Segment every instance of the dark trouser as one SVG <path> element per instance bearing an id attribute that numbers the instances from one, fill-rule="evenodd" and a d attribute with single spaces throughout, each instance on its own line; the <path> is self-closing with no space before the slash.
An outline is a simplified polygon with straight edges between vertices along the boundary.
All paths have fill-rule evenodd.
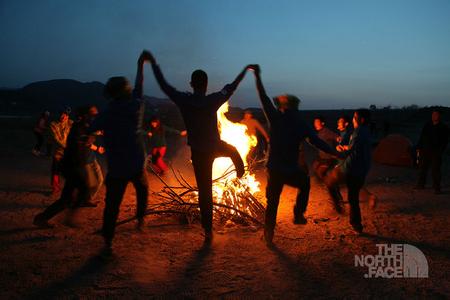
<path id="1" fill-rule="evenodd" d="M 36 137 L 37 141 L 35 146 L 34 149 L 34 150 L 39 151 L 41 150 L 44 140 L 44 137 L 42 133 L 35 131 L 34 132 L 34 133 Z"/>
<path id="2" fill-rule="evenodd" d="M 209 231 L 212 230 L 213 209 L 212 188 L 212 168 L 215 158 L 220 157 L 230 157 L 234 164 L 236 169 L 244 167 L 243 162 L 236 148 L 222 141 L 211 151 L 206 151 L 195 149 L 191 149 L 192 155 L 192 162 L 194 169 L 195 176 L 199 192 L 199 203 L 202 225 L 205 231 Z"/>
<path id="3" fill-rule="evenodd" d="M 306 210 L 308 202 L 310 189 L 310 178 L 304 170 L 299 170 L 294 173 L 285 173 L 272 170 L 268 170 L 268 178 L 266 190 L 267 206 L 265 216 L 265 227 L 270 230 L 274 230 L 276 223 L 276 219 L 279 202 L 282 189 L 285 184 L 299 189 L 297 194 L 296 201 L 294 208 L 294 215 L 303 214 Z"/>
<path id="4" fill-rule="evenodd" d="M 111 243 L 114 236 L 115 228 L 120 206 L 128 183 L 130 182 L 135 186 L 137 201 L 137 211 L 136 215 L 138 219 L 142 219 L 144 217 L 147 206 L 148 194 L 148 188 L 147 173 L 143 170 L 134 176 L 126 178 L 114 178 L 108 175 L 105 182 L 106 186 L 106 193 L 104 213 L 104 219 L 102 231 L 106 243 Z"/>
<path id="5" fill-rule="evenodd" d="M 359 195 L 360 191 L 364 184 L 364 178 L 355 176 L 347 175 L 346 178 L 346 183 L 348 190 L 348 199 L 350 207 L 350 224 L 357 227 L 361 225 L 361 215 L 359 203 Z"/>
<path id="6" fill-rule="evenodd" d="M 436 190 L 440 190 L 441 186 L 441 173 L 442 157 L 442 153 L 439 151 L 422 150 L 421 154 L 421 158 L 419 162 L 419 176 L 417 186 L 424 186 L 426 182 L 427 174 L 430 167 L 431 166 L 432 173 L 433 187 Z"/>
<path id="7" fill-rule="evenodd" d="M 344 174 L 338 166 L 329 172 L 324 180 L 326 184 L 328 189 L 332 191 L 335 190 L 339 191 L 339 183 L 346 183 L 348 191 L 348 200 L 350 207 L 350 224 L 354 226 L 361 226 L 361 214 L 359 204 L 359 195 L 360 191 L 364 184 L 365 176 L 353 176 L 348 174 Z M 336 205 L 340 205 L 341 198 L 336 198 L 336 195 L 333 195 L 333 201 L 335 201 Z"/>
<path id="8" fill-rule="evenodd" d="M 89 192 L 84 180 L 77 171 L 71 171 L 71 174 L 65 174 L 65 182 L 60 198 L 52 204 L 40 214 L 44 219 L 48 220 L 50 219 L 63 210 L 68 207 L 78 207 L 80 203 L 84 202 L 89 196 Z M 76 198 L 74 199 L 75 192 L 77 192 Z"/>

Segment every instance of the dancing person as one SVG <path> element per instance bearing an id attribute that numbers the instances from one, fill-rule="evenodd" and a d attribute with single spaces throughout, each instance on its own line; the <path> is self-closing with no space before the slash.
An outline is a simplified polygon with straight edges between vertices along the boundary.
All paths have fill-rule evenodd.
<path id="1" fill-rule="evenodd" d="M 40 116 L 33 130 L 34 133 L 36 137 L 37 142 L 32 150 L 33 155 L 38 156 L 42 155 L 41 154 L 41 149 L 43 145 L 46 131 L 48 130 L 49 120 L 50 113 L 48 111 L 44 111 Z"/>
<path id="2" fill-rule="evenodd" d="M 370 124 L 370 111 L 366 109 L 358 109 L 353 116 L 353 124 L 354 130 L 350 139 L 349 145 L 337 146 L 337 149 L 345 155 L 345 159 L 341 162 L 332 170 L 327 174 L 324 180 L 329 189 L 336 189 L 340 183 L 346 183 L 348 191 L 348 200 L 350 207 L 350 223 L 354 230 L 360 234 L 363 230 L 359 201 L 360 190 L 364 185 L 365 179 L 370 169 L 371 163 L 371 140 L 369 124 Z M 334 201 L 337 207 L 341 206 L 342 198 L 335 198 Z M 341 207 L 338 211 L 342 211 Z"/>
<path id="3" fill-rule="evenodd" d="M 176 89 L 167 83 L 154 57 L 152 55 L 150 60 L 154 74 L 159 85 L 162 90 L 179 108 L 184 120 L 186 126 L 188 138 L 188 143 L 191 149 L 192 161 L 196 180 L 199 192 L 199 205 L 200 209 L 202 226 L 205 233 L 205 243 L 211 243 L 213 236 L 212 226 L 213 212 L 212 185 L 212 166 L 216 157 L 230 157 L 234 164 L 238 178 L 242 177 L 245 171 L 244 164 L 236 148 L 228 144 L 220 139 L 219 131 L 217 125 L 217 111 L 232 95 L 243 78 L 246 72 L 246 68 L 239 74 L 231 84 L 227 84 L 221 91 L 207 95 L 208 77 L 206 72 L 202 70 L 196 70 L 192 73 L 190 84 L 194 93 L 176 91 Z"/>
<path id="4" fill-rule="evenodd" d="M 306 211 L 309 197 L 310 187 L 310 179 L 307 171 L 302 168 L 299 162 L 299 148 L 302 142 L 307 138 L 312 145 L 325 152 L 339 157 L 339 153 L 318 137 L 316 133 L 303 121 L 298 109 L 300 101 L 296 96 L 290 95 L 281 95 L 274 98 L 275 106 L 267 95 L 261 79 L 259 65 L 250 65 L 248 68 L 254 71 L 256 82 L 256 86 L 265 115 L 269 125 L 269 136 L 271 143 L 267 165 L 268 177 L 266 190 L 267 206 L 265 216 L 265 220 L 264 237 L 267 244 L 271 245 L 273 239 L 278 207 L 281 193 L 284 185 L 295 186 L 298 190 L 296 199 L 296 203 L 293 209 L 294 216 L 293 220 L 294 224 L 306 224 L 307 221 L 304 215 Z"/>
<path id="5" fill-rule="evenodd" d="M 339 146 L 340 145 L 348 145 L 350 140 L 351 135 L 353 131 L 353 129 L 351 125 L 350 126 L 351 121 L 349 117 L 344 115 L 338 118 L 337 123 L 337 128 L 339 135 L 336 140 Z"/>
<path id="6" fill-rule="evenodd" d="M 89 127 L 98 114 L 98 108 L 94 105 L 88 106 L 88 114 L 86 119 L 83 123 L 82 131 L 84 135 L 88 136 L 90 145 L 90 149 L 85 151 L 87 152 L 84 157 L 80 157 L 82 168 L 82 174 L 88 188 L 88 197 L 85 201 L 80 203 L 80 206 L 85 207 L 97 207 L 97 202 L 95 201 L 95 197 L 103 183 L 104 179 L 103 173 L 100 165 L 97 159 L 96 153 L 104 154 L 105 150 L 103 146 L 100 146 L 93 143 L 100 134 L 97 132 L 92 133 L 89 135 L 86 133 L 89 132 Z"/>
<path id="7" fill-rule="evenodd" d="M 442 158 L 448 143 L 449 137 L 449 128 L 445 123 L 441 121 L 441 110 L 434 108 L 431 116 L 431 120 L 425 124 L 422 130 L 416 147 L 419 160 L 419 174 L 416 189 L 424 189 L 428 171 L 431 165 L 433 185 L 435 194 L 441 194 L 441 180 L 442 176 L 441 172 Z"/>
<path id="8" fill-rule="evenodd" d="M 160 176 L 164 175 L 164 174 L 168 169 L 168 167 L 164 160 L 167 148 L 166 136 L 166 132 L 177 134 L 181 136 L 186 136 L 187 132 L 185 131 L 180 131 L 167 126 L 163 125 L 159 117 L 153 117 L 150 122 L 150 130 L 148 130 L 147 134 L 149 138 L 149 154 L 151 158 L 152 165 L 154 172 Z"/>
<path id="9" fill-rule="evenodd" d="M 312 168 L 317 179 L 322 182 L 328 172 L 334 168 L 338 162 L 335 156 L 329 154 L 319 150 L 317 155 L 312 164 Z M 335 148 L 338 143 L 339 135 L 325 126 L 325 121 L 324 117 L 320 116 L 316 116 L 313 121 L 313 126 L 317 133 L 318 137 L 327 143 L 330 147 Z M 335 204 L 335 199 L 342 199 L 342 196 L 338 187 L 328 188 L 327 186 L 327 191 L 330 196 L 331 202 L 332 200 L 335 207 L 338 211 L 341 206 Z"/>
<path id="10" fill-rule="evenodd" d="M 336 157 L 327 153 L 323 151 L 319 150 L 317 156 L 313 162 L 312 167 L 317 177 L 322 180 L 328 170 L 332 168 L 336 165 L 337 161 Z M 327 143 L 330 147 L 335 148 L 337 144 L 338 135 L 327 127 L 325 125 L 325 119 L 321 116 L 316 116 L 313 121 L 313 125 L 318 137 Z"/>
<path id="11" fill-rule="evenodd" d="M 60 187 L 61 161 L 63 157 L 68 135 L 73 122 L 73 121 L 69 119 L 69 113 L 65 110 L 60 112 L 59 119 L 50 123 L 50 139 L 52 142 L 52 156 L 51 177 L 51 181 L 52 193 L 55 195 L 59 193 L 61 189 Z"/>
<path id="12" fill-rule="evenodd" d="M 120 207 L 127 185 L 130 181 L 134 185 L 137 201 L 137 228 L 142 231 L 144 224 L 144 219 L 148 198 L 148 187 L 147 174 L 145 170 L 145 163 L 146 155 L 143 140 L 145 134 L 143 130 L 144 103 L 141 99 L 143 95 L 143 67 L 145 62 L 150 60 L 144 51 L 138 59 L 136 80 L 133 91 L 128 80 L 124 77 L 113 77 L 109 79 L 105 87 L 105 95 L 110 101 L 106 110 L 98 115 L 90 127 L 90 132 L 103 131 L 108 169 L 105 182 L 106 188 L 106 193 L 102 233 L 105 244 L 102 253 L 106 256 L 112 255 L 112 243 Z"/>
<path id="13" fill-rule="evenodd" d="M 339 137 L 337 139 L 338 144 L 337 146 L 338 150 L 341 146 L 348 146 L 350 142 L 350 138 L 354 128 L 350 124 L 350 118 L 346 116 L 342 116 L 338 118 L 337 125 L 337 129 L 339 133 Z M 360 190 L 360 199 L 366 199 L 371 209 L 375 209 L 377 202 L 378 198 L 372 193 L 368 190 L 366 186 L 363 186 Z M 340 198 L 339 203 L 336 207 L 339 212 L 342 212 L 342 208 L 341 204 L 342 196 L 339 191 L 339 187 L 336 186 L 337 191 L 335 195 Z"/>
<path id="14" fill-rule="evenodd" d="M 245 109 L 243 119 L 239 122 L 247 127 L 247 134 L 253 136 L 257 137 L 257 145 L 251 148 L 247 156 L 247 162 L 249 162 L 257 159 L 259 155 L 258 151 L 261 147 L 262 142 L 258 138 L 258 133 L 264 137 L 266 144 L 269 144 L 269 137 L 266 131 L 259 121 L 253 117 L 253 112 Z"/>
<path id="15" fill-rule="evenodd" d="M 88 165 L 95 161 L 95 155 L 93 151 L 96 146 L 93 144 L 95 137 L 88 135 L 87 131 L 89 119 L 89 107 L 79 108 L 78 114 L 78 118 L 71 128 L 67 138 L 64 154 L 59 164 L 59 168 L 62 174 L 65 178 L 64 186 L 60 198 L 40 213 L 34 217 L 33 224 L 40 227 L 54 227 L 48 221 L 66 208 L 72 208 L 72 212 L 68 215 L 72 217 L 75 209 L 81 206 L 87 206 L 86 203 L 89 203 L 90 194 L 88 182 L 86 175 L 86 169 Z M 95 150 L 101 153 L 104 152 L 100 147 Z M 73 225 L 71 219 L 67 219 L 69 225 Z"/>

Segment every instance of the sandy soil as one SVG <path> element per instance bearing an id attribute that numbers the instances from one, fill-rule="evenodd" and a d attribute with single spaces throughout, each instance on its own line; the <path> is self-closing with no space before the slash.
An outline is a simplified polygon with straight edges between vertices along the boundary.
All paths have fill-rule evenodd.
<path id="1" fill-rule="evenodd" d="M 268 249 L 261 239 L 262 230 L 243 226 L 217 227 L 214 241 L 211 248 L 202 248 L 202 231 L 199 224 L 183 225 L 171 217 L 149 217 L 144 233 L 136 232 L 134 222 L 118 227 L 114 244 L 115 258 L 106 262 L 97 257 L 103 241 L 96 231 L 101 227 L 104 189 L 99 196 L 100 205 L 96 208 L 82 208 L 79 217 L 79 229 L 64 226 L 64 214 L 51 221 L 56 225 L 53 229 L 38 229 L 32 226 L 32 217 L 55 200 L 49 194 L 49 159 L 31 157 L 29 137 L 11 132 L 2 135 L 0 171 L 0 298 L 145 298 L 234 298 L 238 297 L 286 299 L 299 298 L 450 298 L 450 285 L 448 273 L 450 266 L 449 193 L 437 196 L 430 190 L 412 191 L 415 175 L 415 170 L 375 165 L 368 180 L 370 190 L 380 198 L 376 211 L 371 210 L 364 200 L 361 205 L 366 234 L 359 236 L 350 230 L 347 215 L 338 216 L 331 210 L 324 188 L 314 181 L 307 215 L 308 225 L 292 225 L 292 211 L 295 189 L 285 187 L 280 205 L 274 249 Z M 368 269 L 354 266 L 354 255 L 377 254 L 376 243 L 404 243 L 414 245 L 424 252 L 429 264 L 429 279 L 369 279 L 363 278 Z M 121 219 L 131 216 L 135 210 L 134 190 L 129 186 L 121 210 Z M 450 190 L 448 163 L 446 164 L 444 190 Z M 157 191 L 159 184 L 155 177 L 150 177 L 151 188 Z M 265 178 L 262 172 L 258 176 L 264 186 Z M 179 154 L 178 159 L 184 161 L 185 156 Z M 9 142 L 14 135 L 16 143 Z"/>

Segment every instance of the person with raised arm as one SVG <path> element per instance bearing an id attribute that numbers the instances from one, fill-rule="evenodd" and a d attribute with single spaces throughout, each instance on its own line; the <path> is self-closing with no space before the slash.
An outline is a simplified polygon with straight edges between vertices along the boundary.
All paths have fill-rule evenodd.
<path id="1" fill-rule="evenodd" d="M 187 131 L 188 143 L 191 149 L 192 161 L 196 180 L 199 192 L 199 204 L 201 215 L 202 226 L 205 232 L 205 243 L 211 243 L 213 236 L 212 226 L 213 210 L 212 187 L 212 166 L 215 158 L 222 157 L 230 157 L 234 164 L 238 178 L 242 177 L 245 171 L 243 161 L 235 147 L 221 140 L 217 124 L 217 110 L 230 98 L 245 75 L 247 68 L 244 68 L 238 75 L 232 83 L 225 85 L 222 90 L 211 94 L 207 94 L 208 76 L 206 72 L 202 70 L 196 70 L 192 73 L 190 82 L 193 92 L 180 92 L 167 83 L 154 57 L 149 53 L 152 66 L 155 77 L 161 89 L 179 108 L 183 118 Z"/>
<path id="2" fill-rule="evenodd" d="M 135 86 L 133 90 L 128 80 L 124 77 L 113 77 L 108 80 L 104 91 L 105 95 L 110 101 L 106 110 L 98 115 L 89 128 L 92 132 L 103 130 L 108 170 L 105 181 L 106 193 L 102 232 L 105 242 L 104 255 L 112 255 L 112 243 L 120 207 L 127 185 L 130 181 L 136 190 L 137 204 L 136 216 L 138 221 L 137 226 L 139 230 L 143 229 L 145 212 L 147 207 L 148 195 L 148 188 L 147 173 L 145 169 L 146 156 L 144 142 L 145 133 L 143 129 L 144 108 L 143 95 L 143 64 L 150 59 L 146 52 L 142 52 L 138 60 L 137 71 Z"/>
<path id="3" fill-rule="evenodd" d="M 304 215 L 308 203 L 310 188 L 310 179 L 307 171 L 303 168 L 299 162 L 299 149 L 302 142 L 308 137 L 310 143 L 320 150 L 338 157 L 339 153 L 318 137 L 314 130 L 303 121 L 298 109 L 300 99 L 292 95 L 281 95 L 274 98 L 275 106 L 267 95 L 261 79 L 259 65 L 250 65 L 248 68 L 254 71 L 256 82 L 256 86 L 263 109 L 269 125 L 269 138 L 271 142 L 267 165 L 268 175 L 266 191 L 267 204 L 265 216 L 265 220 L 264 237 L 267 244 L 272 246 L 278 206 L 282 189 L 285 184 L 291 186 L 298 188 L 296 203 L 293 210 L 294 216 L 293 220 L 294 224 L 306 224 L 307 221 Z"/>

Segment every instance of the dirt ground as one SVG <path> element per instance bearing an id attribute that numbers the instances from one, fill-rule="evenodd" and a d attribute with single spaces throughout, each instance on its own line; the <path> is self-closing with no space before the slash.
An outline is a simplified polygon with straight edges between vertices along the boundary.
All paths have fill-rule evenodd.
<path id="1" fill-rule="evenodd" d="M 51 229 L 38 229 L 32 226 L 32 217 L 56 199 L 49 195 L 49 158 L 34 158 L 30 153 L 30 136 L 21 132 L 2 129 L 0 152 L 0 299 L 81 298 L 266 298 L 281 299 L 308 298 L 450 298 L 450 228 L 449 223 L 450 193 L 435 196 L 430 188 L 422 191 L 413 191 L 416 170 L 374 165 L 368 180 L 368 188 L 379 197 L 378 208 L 371 210 L 364 199 L 361 204 L 365 234 L 359 236 L 349 229 L 348 215 L 340 216 L 332 211 L 323 187 L 314 180 L 307 215 L 308 225 L 293 225 L 292 218 L 295 189 L 284 188 L 280 206 L 274 248 L 268 248 L 261 239 L 262 230 L 243 226 L 215 227 L 215 240 L 210 248 L 202 246 L 202 230 L 199 224 L 184 225 L 171 217 L 148 217 L 144 233 L 137 233 L 134 222 L 118 227 L 114 245 L 115 257 L 109 261 L 102 260 L 97 256 L 102 245 L 102 238 L 96 232 L 102 224 L 102 216 L 104 189 L 100 191 L 98 208 L 81 208 L 78 228 L 64 226 L 64 213 L 52 220 L 55 227 Z M 364 278 L 367 268 L 354 266 L 354 255 L 375 255 L 379 243 L 413 244 L 425 254 L 429 267 L 429 278 L 370 279 Z M 121 208 L 120 220 L 133 215 L 135 209 L 134 190 L 129 186 Z M 444 173 L 444 191 L 450 191 L 448 161 Z M 157 190 L 160 185 L 155 177 L 149 176 L 151 190 Z M 262 171 L 258 176 L 264 187 L 265 177 Z M 185 156 L 179 154 L 178 161 L 185 161 Z"/>

